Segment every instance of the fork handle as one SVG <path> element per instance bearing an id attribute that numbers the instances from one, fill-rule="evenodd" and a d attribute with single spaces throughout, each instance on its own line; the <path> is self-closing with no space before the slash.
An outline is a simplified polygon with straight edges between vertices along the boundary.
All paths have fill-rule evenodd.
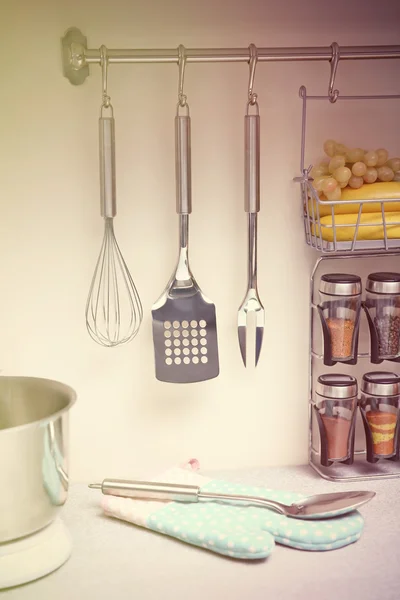
<path id="1" fill-rule="evenodd" d="M 260 115 L 245 115 L 245 209 L 246 213 L 257 213 L 260 209 Z"/>

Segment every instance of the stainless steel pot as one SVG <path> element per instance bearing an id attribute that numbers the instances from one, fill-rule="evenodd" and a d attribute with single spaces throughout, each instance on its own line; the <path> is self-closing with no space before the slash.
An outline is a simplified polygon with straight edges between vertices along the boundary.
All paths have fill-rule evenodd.
<path id="1" fill-rule="evenodd" d="M 40 378 L 12 376 L 1 376 L 0 382 L 0 543 L 8 542 L 33 533 L 51 523 L 67 498 L 68 488 L 68 432 L 69 410 L 76 400 L 76 393 L 72 388 L 59 382 Z"/>

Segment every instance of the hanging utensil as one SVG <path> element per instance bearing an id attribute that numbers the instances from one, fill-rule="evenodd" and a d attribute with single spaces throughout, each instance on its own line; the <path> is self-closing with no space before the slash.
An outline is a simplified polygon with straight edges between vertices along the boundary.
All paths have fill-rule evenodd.
<path id="1" fill-rule="evenodd" d="M 219 365 L 215 305 L 204 296 L 189 267 L 188 250 L 188 231 L 189 215 L 192 211 L 191 190 L 191 137 L 189 108 L 183 90 L 185 59 L 183 46 L 179 46 L 179 98 L 175 120 L 177 214 L 179 214 L 179 255 L 176 268 L 162 295 L 152 307 L 156 378 L 161 381 L 176 383 L 189 383 L 215 378 L 219 373 Z M 187 115 L 179 114 L 179 108 L 186 108 Z"/>
<path id="2" fill-rule="evenodd" d="M 113 110 L 107 91 L 107 62 L 106 49 L 103 45 L 100 50 L 101 54 L 103 97 L 99 122 L 101 215 L 104 219 L 105 227 L 103 241 L 92 280 L 86 306 L 86 323 L 89 334 L 98 343 L 104 346 L 114 346 L 125 343 L 133 339 L 139 330 L 143 315 L 141 301 L 130 273 L 117 243 L 114 232 L 113 219 L 116 215 L 115 145 L 115 124 Z M 104 110 L 111 110 L 111 116 L 103 116 Z"/>
<path id="3" fill-rule="evenodd" d="M 257 287 L 257 218 L 260 207 L 260 119 L 256 93 L 253 93 L 253 88 L 255 69 L 257 61 L 257 52 L 255 47 L 253 43 L 249 46 L 251 54 L 250 63 L 250 73 L 247 112 L 245 119 L 245 210 L 248 216 L 248 285 L 246 294 L 238 313 L 238 335 L 241 354 L 245 366 L 247 366 L 247 339 L 249 332 L 249 326 L 248 319 L 251 314 L 255 315 L 256 326 L 255 345 L 255 366 L 258 362 L 262 344 L 264 328 L 264 308 L 260 300 Z M 255 106 L 256 114 L 249 115 L 250 106 Z"/>
<path id="4" fill-rule="evenodd" d="M 134 481 L 114 479 L 106 479 L 101 483 L 88 484 L 90 488 L 101 490 L 103 494 L 140 499 L 165 500 L 193 503 L 204 501 L 231 502 L 267 508 L 291 518 L 306 519 L 318 519 L 336 517 L 353 511 L 369 501 L 375 496 L 375 492 L 365 491 L 349 491 L 315 495 L 307 497 L 288 505 L 262 497 L 245 495 L 213 493 L 202 491 L 200 487 L 195 485 L 162 483 L 161 482 Z"/>

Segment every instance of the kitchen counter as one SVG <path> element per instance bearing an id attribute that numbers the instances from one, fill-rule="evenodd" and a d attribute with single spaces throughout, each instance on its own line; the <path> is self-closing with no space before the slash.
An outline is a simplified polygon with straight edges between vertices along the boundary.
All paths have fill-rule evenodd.
<path id="1" fill-rule="evenodd" d="M 367 600 L 399 600 L 400 593 L 400 479 L 363 481 L 358 483 L 333 483 L 322 479 L 307 466 L 302 467 L 270 468 L 235 471 L 202 471 L 203 474 L 245 483 L 310 494 L 349 489 L 371 489 L 377 491 L 377 497 L 359 510 L 365 518 L 365 527 L 361 540 L 342 549 L 323 552 L 300 551 L 277 545 L 270 557 L 263 561 L 247 562 L 226 558 L 120 521 L 103 516 L 99 508 L 100 492 L 88 489 L 86 484 L 72 484 L 68 501 L 62 512 L 62 518 L 72 536 L 74 545 L 72 556 L 59 570 L 35 582 L 0 593 L 5 600 L 54 600 L 82 600 L 86 598 L 128 600 L 201 600 L 205 599 L 255 600 L 267 598 L 281 600 L 352 600 L 357 597 Z"/>

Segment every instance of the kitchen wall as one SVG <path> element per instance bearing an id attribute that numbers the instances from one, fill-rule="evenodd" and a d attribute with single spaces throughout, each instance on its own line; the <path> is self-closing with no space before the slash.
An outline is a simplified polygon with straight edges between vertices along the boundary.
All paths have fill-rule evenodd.
<path id="1" fill-rule="evenodd" d="M 2 205 L 0 224 L 1 288 L 0 317 L 0 367 L 3 373 L 48 377 L 67 382 L 77 390 L 78 400 L 71 413 L 71 476 L 76 481 L 109 476 L 138 476 L 195 456 L 205 468 L 298 464 L 307 460 L 308 308 L 309 277 L 316 255 L 304 243 L 298 187 L 291 181 L 299 172 L 301 107 L 297 89 L 305 83 L 310 93 L 326 94 L 329 76 L 329 63 L 259 63 L 255 80 L 262 118 L 262 196 L 259 232 L 259 291 L 266 310 L 264 343 L 258 369 L 243 369 L 237 342 L 236 313 L 246 286 L 246 223 L 243 208 L 243 123 L 249 70 L 246 64 L 188 64 L 185 85 L 192 113 L 193 211 L 191 222 L 191 266 L 200 285 L 217 306 L 221 374 L 216 380 L 185 386 L 163 384 L 155 380 L 151 331 L 151 306 L 166 285 L 177 256 L 177 218 L 175 214 L 174 129 L 178 69 L 175 65 L 116 65 L 111 68 L 108 82 L 116 119 L 118 211 L 114 229 L 142 299 L 145 314 L 140 332 L 132 343 L 110 350 L 96 345 L 86 332 L 84 315 L 86 299 L 103 232 L 99 210 L 97 124 L 101 94 L 100 68 L 93 66 L 85 85 L 74 87 L 61 75 L 60 38 L 68 27 L 77 25 L 88 38 L 89 47 L 140 48 L 200 47 L 297 46 L 361 45 L 400 44 L 400 8 L 397 0 L 391 2 L 259 1 L 238 2 L 177 0 L 96 2 L 77 0 L 15 0 L 0 9 L 2 56 L 0 201 Z M 322 142 L 327 136 L 371 148 L 387 145 L 393 155 L 400 152 L 398 129 L 399 104 L 349 107 L 324 103 L 311 109 L 308 161 L 320 156 Z M 336 84 L 342 93 L 400 93 L 399 61 L 340 62 Z"/>

